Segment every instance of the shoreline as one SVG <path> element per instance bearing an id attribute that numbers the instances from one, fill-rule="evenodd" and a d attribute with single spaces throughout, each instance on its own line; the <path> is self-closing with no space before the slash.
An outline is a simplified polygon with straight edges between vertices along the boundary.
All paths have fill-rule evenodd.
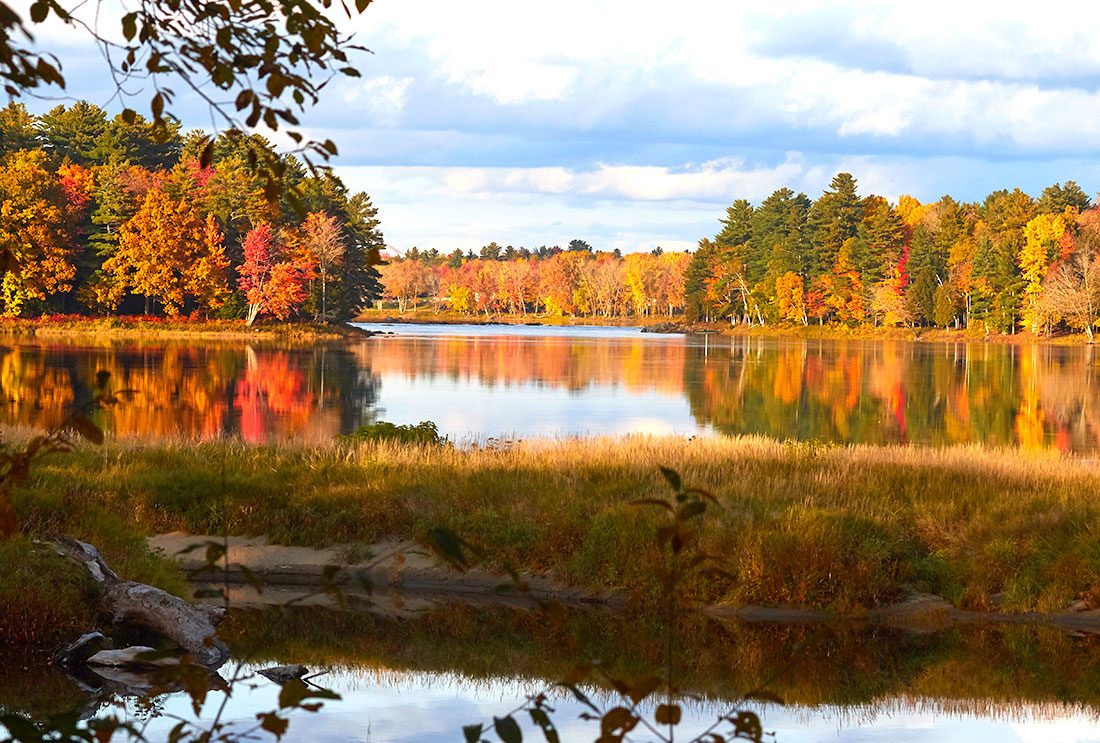
<path id="1" fill-rule="evenodd" d="M 266 322 L 247 327 L 243 321 L 228 321 L 208 320 L 198 321 L 135 317 L 81 318 L 65 317 L 61 319 L 0 319 L 0 337 L 50 339 L 89 338 L 139 340 L 145 339 L 160 340 L 248 340 L 304 342 L 336 342 L 371 337 L 377 333 L 348 324 L 328 325 L 313 323 L 278 323 Z"/>
<path id="2" fill-rule="evenodd" d="M 461 325 L 489 326 L 602 327 L 616 328 L 641 327 L 643 332 L 669 334 L 714 334 L 737 337 L 807 340 L 868 341 L 901 341 L 919 343 L 951 343 L 1018 345 L 1086 346 L 1090 344 L 1085 334 L 1066 334 L 1050 337 L 1024 332 L 1014 334 L 988 333 L 976 330 L 933 328 L 913 330 L 900 327 L 887 328 L 864 326 L 853 328 L 832 325 L 784 326 L 732 326 L 727 323 L 696 323 L 688 325 L 678 319 L 630 317 L 619 318 L 526 316 L 518 315 L 492 315 L 487 318 L 456 316 L 439 313 L 399 313 L 371 311 L 355 318 L 352 322 L 366 324 L 404 324 L 454 326 Z"/>
<path id="3" fill-rule="evenodd" d="M 520 574 L 529 589 L 525 593 L 500 588 L 510 582 L 508 574 L 477 568 L 462 573 L 437 562 L 412 541 L 380 541 L 367 548 L 371 558 L 346 559 L 363 549 L 357 545 L 337 545 L 323 549 L 273 544 L 264 537 L 223 537 L 172 532 L 147 537 L 147 543 L 153 551 L 161 551 L 200 587 L 227 586 L 237 607 L 258 608 L 307 599 L 306 605 L 340 608 L 343 601 L 326 593 L 318 595 L 317 586 L 324 584 L 325 566 L 339 566 L 342 572 L 335 579 L 349 597 L 368 598 L 386 612 L 401 615 L 414 601 L 417 610 L 458 601 L 480 605 L 503 605 L 531 609 L 546 601 L 579 607 L 597 607 L 619 612 L 629 610 L 633 602 L 625 591 L 613 588 L 599 590 L 573 585 L 555 579 L 552 574 Z M 809 609 L 754 604 L 720 603 L 697 607 L 693 610 L 720 620 L 779 625 L 832 623 L 867 624 L 919 633 L 935 632 L 966 625 L 1030 625 L 1100 636 L 1100 609 L 1070 608 L 1061 612 L 1007 612 L 958 608 L 937 595 L 914 593 L 900 601 L 866 608 L 864 613 L 845 614 Z M 206 564 L 197 551 L 183 554 L 190 546 L 228 541 L 228 568 L 214 580 L 196 575 Z M 364 580 L 372 587 L 368 594 L 355 584 Z"/>

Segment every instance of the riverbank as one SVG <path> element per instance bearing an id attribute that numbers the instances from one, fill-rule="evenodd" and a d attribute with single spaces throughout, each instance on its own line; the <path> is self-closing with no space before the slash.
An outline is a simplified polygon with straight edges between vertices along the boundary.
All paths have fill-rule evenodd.
<path id="1" fill-rule="evenodd" d="M 619 590 L 644 606 L 660 597 L 653 536 L 660 519 L 657 509 L 633 506 L 633 500 L 668 496 L 658 465 L 677 468 L 687 485 L 711 489 L 722 506 L 708 512 L 700 546 L 721 559 L 727 576 L 696 580 L 686 587 L 687 597 L 702 604 L 743 604 L 819 611 L 832 616 L 865 617 L 914 593 L 934 594 L 958 609 L 1055 614 L 1071 609 L 1100 609 L 1100 553 L 1100 473 L 1088 462 L 1062 458 L 1058 453 L 959 447 L 939 450 L 910 447 L 827 447 L 754 438 L 684 438 L 671 436 L 527 441 L 503 448 L 459 449 L 386 443 L 256 446 L 233 442 L 113 442 L 42 462 L 27 487 L 16 490 L 16 511 L 30 536 L 70 533 L 95 543 L 107 523 L 136 536 L 179 531 L 201 534 L 266 535 L 273 543 L 319 547 L 345 544 L 366 554 L 382 539 L 420 541 L 434 528 L 449 528 L 485 550 L 488 564 L 504 563 L 588 591 Z M 123 551 L 108 545 L 108 560 Z"/>
<path id="2" fill-rule="evenodd" d="M 34 318 L 0 318 L 0 337 L 5 335 L 21 338 L 33 337 L 39 339 L 75 338 L 173 339 L 270 340 L 295 342 L 338 341 L 368 337 L 373 334 L 355 326 L 317 323 L 261 321 L 249 327 L 243 320 L 192 320 L 185 318 L 170 319 L 153 316 L 126 316 L 93 318 L 71 315 Z"/>
<path id="3" fill-rule="evenodd" d="M 588 317 L 494 314 L 468 315 L 421 310 L 411 310 L 404 313 L 390 309 L 366 311 L 354 322 L 369 323 L 460 325 L 494 325 L 640 327 L 646 332 L 669 333 L 712 333 L 734 336 L 773 338 L 837 340 L 885 340 L 936 343 L 988 343 L 1018 345 L 1042 344 L 1076 346 L 1090 344 L 1084 333 L 1066 333 L 1049 337 L 1026 332 L 1010 334 L 990 332 L 978 328 L 964 329 L 886 327 L 861 325 L 854 327 L 842 325 L 804 325 L 731 326 L 728 322 L 684 323 L 682 316 L 622 317 Z"/>

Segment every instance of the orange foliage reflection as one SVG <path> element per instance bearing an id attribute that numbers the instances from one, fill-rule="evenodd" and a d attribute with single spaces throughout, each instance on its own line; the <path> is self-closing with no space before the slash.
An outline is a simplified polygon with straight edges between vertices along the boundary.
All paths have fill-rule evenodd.
<path id="1" fill-rule="evenodd" d="M 297 437 L 323 441 L 356 426 L 373 405 L 376 382 L 368 375 L 368 384 L 341 384 L 341 380 L 361 377 L 357 361 L 349 352 L 332 349 L 284 349 L 225 344 L 206 345 L 110 343 L 97 345 L 60 343 L 52 344 L 16 344 L 0 356 L 0 384 L 6 404 L 3 417 L 4 423 L 42 428 L 59 425 L 79 404 L 89 399 L 96 371 L 110 371 L 112 388 L 132 391 L 125 403 L 95 414 L 106 429 L 122 436 L 158 435 L 205 439 L 237 434 L 251 441 Z"/>
<path id="2" fill-rule="evenodd" d="M 289 348 L 240 344 L 16 343 L 0 354 L 3 422 L 42 428 L 56 425 L 89 396 L 96 371 L 110 371 L 114 385 L 135 390 L 131 402 L 98 414 L 105 428 L 124 436 L 177 435 L 200 439 L 236 434 L 252 442 L 293 437 L 323 441 L 373 419 L 382 377 L 471 381 L 491 396 L 494 387 L 525 386 L 598 396 L 610 389 L 686 401 L 695 422 L 718 432 L 837 442 L 1056 446 L 1066 452 L 1100 451 L 1100 391 L 1095 354 L 1091 348 L 1028 347 L 874 342 L 778 341 L 760 338 L 505 336 L 389 336 L 339 348 Z M 516 411 L 515 431 L 524 431 L 523 411 Z M 402 410 L 386 410 L 399 419 Z"/>

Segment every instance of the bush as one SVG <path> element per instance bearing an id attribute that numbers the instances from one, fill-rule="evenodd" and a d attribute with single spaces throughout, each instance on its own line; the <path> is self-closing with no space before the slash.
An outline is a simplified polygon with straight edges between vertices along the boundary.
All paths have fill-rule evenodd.
<path id="1" fill-rule="evenodd" d="M 449 444 L 447 438 L 439 434 L 436 424 L 431 421 L 423 421 L 416 425 L 409 424 L 399 425 L 383 421 L 374 424 L 361 426 L 356 432 L 345 436 L 337 436 L 339 440 L 353 443 L 391 441 L 400 443 L 433 445 L 444 446 Z"/>

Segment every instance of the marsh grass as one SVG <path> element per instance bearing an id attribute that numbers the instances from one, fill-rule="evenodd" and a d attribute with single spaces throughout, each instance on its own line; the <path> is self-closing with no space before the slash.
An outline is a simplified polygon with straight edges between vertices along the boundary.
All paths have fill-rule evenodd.
<path id="1" fill-rule="evenodd" d="M 1056 612 L 1078 597 L 1100 607 L 1100 508 L 1096 501 L 1100 476 L 1086 464 L 1051 453 L 976 448 L 842 447 L 782 443 L 760 438 L 637 437 L 525 441 L 505 447 L 462 449 L 383 442 L 256 446 L 237 442 L 115 442 L 43 464 L 27 487 L 17 492 L 17 512 L 25 522 L 56 531 L 104 518 L 146 533 L 183 530 L 199 534 L 265 534 L 276 543 L 309 545 L 368 544 L 381 537 L 418 538 L 437 527 L 447 527 L 525 570 L 547 571 L 576 586 L 624 588 L 645 601 L 659 595 L 654 575 L 657 556 L 650 547 L 658 516 L 630 504 L 635 499 L 666 495 L 658 464 L 679 470 L 685 483 L 714 491 L 723 507 L 708 512 L 702 548 L 723 558 L 731 577 L 699 579 L 688 588 L 696 599 L 817 608 L 857 615 L 871 606 L 896 600 L 909 588 L 939 594 L 963 608 L 992 608 L 995 594 L 1006 610 Z"/>

